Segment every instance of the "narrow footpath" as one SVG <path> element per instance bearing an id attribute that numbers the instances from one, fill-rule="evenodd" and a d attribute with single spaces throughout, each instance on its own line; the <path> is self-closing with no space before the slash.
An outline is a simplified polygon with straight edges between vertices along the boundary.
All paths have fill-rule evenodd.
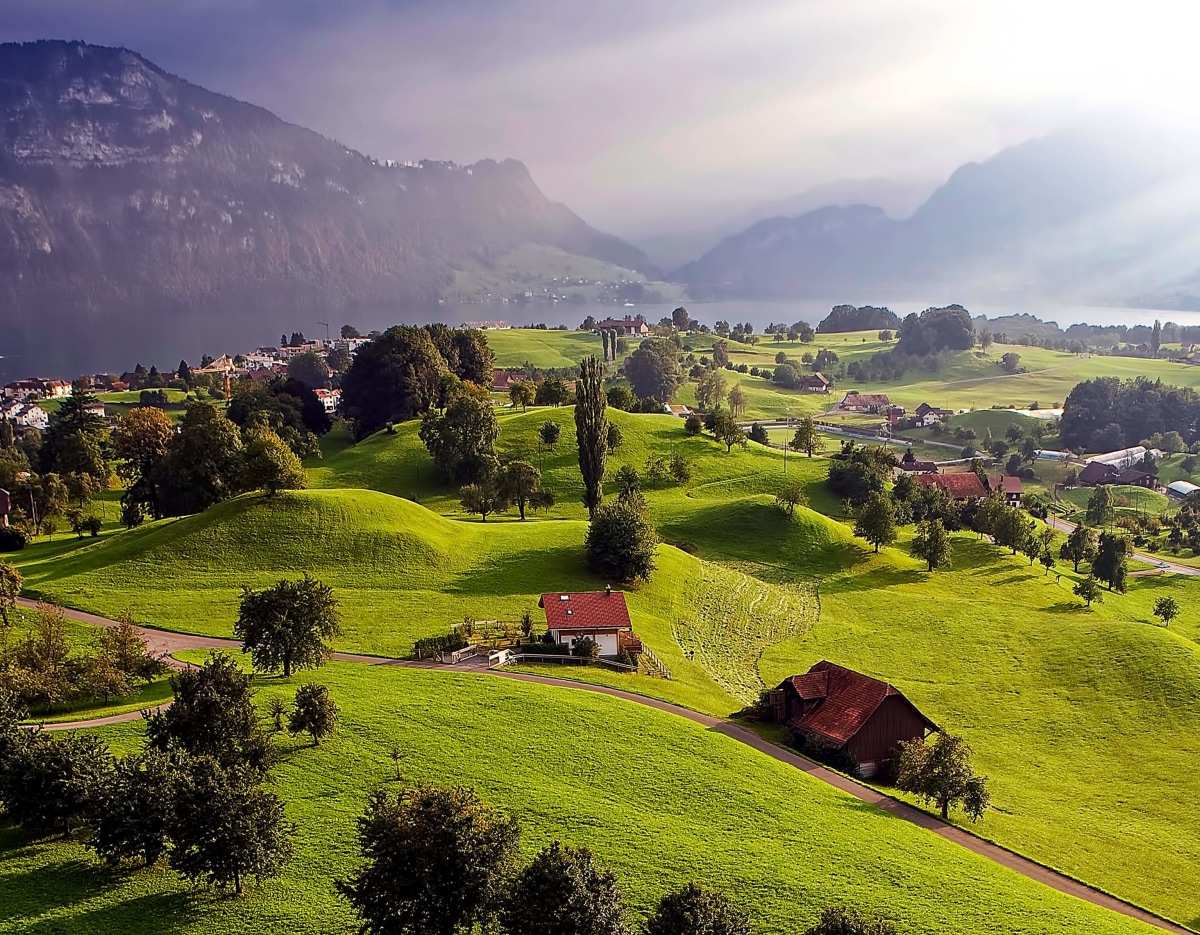
<path id="1" fill-rule="evenodd" d="M 934 833 L 1000 865 L 1064 893 L 1178 935 L 1195 935 L 1194 932 L 985 840 L 939 818 L 842 775 L 768 741 L 744 727 L 724 719 L 702 714 L 680 706 L 623 690 L 547 676 L 508 672 L 477 665 L 462 665 L 457 670 L 574 690 L 603 694 L 681 717 L 731 738 L 895 816 Z M 232 639 L 189 635 L 151 628 L 135 627 L 152 652 L 170 654 L 187 650 L 222 649 L 240 653 L 241 643 Z M 333 653 L 333 660 L 353 663 L 455 671 L 455 667 L 440 664 L 348 653 Z M 44 725 L 50 731 L 97 727 L 142 719 L 140 710 L 107 717 Z M 97 626 L 114 627 L 118 622 L 93 614 L 65 608 L 67 618 Z M 19 606 L 36 609 L 36 601 L 18 598 Z M 171 660 L 178 669 L 187 664 Z"/>

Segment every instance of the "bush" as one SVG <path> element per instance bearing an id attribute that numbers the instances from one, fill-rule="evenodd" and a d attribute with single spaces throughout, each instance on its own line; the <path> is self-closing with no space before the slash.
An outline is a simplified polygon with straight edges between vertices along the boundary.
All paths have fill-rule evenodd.
<path id="1" fill-rule="evenodd" d="M 702 433 L 703 427 L 703 423 L 698 415 L 692 413 L 687 418 L 684 424 L 686 434 L 690 436 L 696 436 Z"/>
<path id="2" fill-rule="evenodd" d="M 27 540 L 25 534 L 20 530 L 14 527 L 0 527 L 0 552 L 7 552 L 18 551 L 24 548 Z"/>
<path id="3" fill-rule="evenodd" d="M 575 657 L 586 659 L 593 662 L 599 658 L 600 654 L 600 648 L 597 642 L 591 637 L 585 636 L 573 641 L 570 650 L 570 654 Z"/>
<path id="4" fill-rule="evenodd" d="M 571 648 L 566 645 L 555 643 L 551 634 L 547 633 L 540 642 L 521 643 L 516 648 L 516 652 L 534 655 L 571 655 Z"/>
<path id="5" fill-rule="evenodd" d="M 464 648 L 467 644 L 465 639 L 459 632 L 453 632 L 444 636 L 430 637 L 419 639 L 414 644 L 413 655 L 418 658 L 425 658 L 444 652 L 454 652 Z"/>
<path id="6" fill-rule="evenodd" d="M 748 436 L 750 441 L 765 445 L 769 443 L 769 437 L 767 432 L 760 422 L 752 425 Z"/>

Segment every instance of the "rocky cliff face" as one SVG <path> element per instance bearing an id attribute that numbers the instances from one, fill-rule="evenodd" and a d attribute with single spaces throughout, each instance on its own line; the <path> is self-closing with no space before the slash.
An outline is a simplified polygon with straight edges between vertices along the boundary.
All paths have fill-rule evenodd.
<path id="1" fill-rule="evenodd" d="M 75 372 L 122 366 L 176 347 L 176 355 L 240 348 L 323 317 L 334 320 L 364 309 L 387 309 L 391 318 L 425 317 L 462 263 L 489 261 L 525 243 L 541 243 L 645 272 L 652 271 L 644 253 L 590 227 L 568 209 L 545 199 L 521 163 L 485 161 L 465 168 L 448 163 L 383 164 L 258 108 L 214 93 L 167 74 L 133 52 L 76 43 L 46 42 L 0 46 L 0 308 L 4 308 L 0 355 L 10 358 L 6 370 Z"/>

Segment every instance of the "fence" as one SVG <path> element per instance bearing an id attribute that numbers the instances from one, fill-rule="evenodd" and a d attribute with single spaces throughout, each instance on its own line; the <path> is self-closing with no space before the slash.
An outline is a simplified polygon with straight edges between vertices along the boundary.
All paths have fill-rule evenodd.
<path id="1" fill-rule="evenodd" d="M 511 664 L 520 664 L 524 663 L 539 664 L 554 663 L 568 665 L 596 665 L 622 672 L 637 672 L 637 667 L 603 659 L 593 660 L 576 656 L 552 654 L 535 654 L 517 653 L 510 650 L 500 650 L 489 655 L 489 668 L 498 668 Z"/>

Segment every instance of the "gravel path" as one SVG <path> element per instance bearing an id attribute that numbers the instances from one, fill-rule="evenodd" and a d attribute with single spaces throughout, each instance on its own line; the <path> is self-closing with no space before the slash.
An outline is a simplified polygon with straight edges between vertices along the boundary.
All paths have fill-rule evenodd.
<path id="1" fill-rule="evenodd" d="M 976 836 L 937 817 L 884 794 L 767 741 L 741 725 L 632 692 L 553 677 L 491 670 L 480 664 L 462 664 L 461 670 L 566 689 L 604 694 L 681 717 L 729 737 L 893 815 L 932 832 L 994 862 L 1059 891 L 1170 932 L 1195 935 L 1189 930 Z M 241 645 L 237 640 L 183 634 L 137 626 L 137 630 L 154 653 L 170 653 L 198 649 L 222 649 L 240 652 Z M 451 668 L 435 662 L 420 662 L 349 653 L 334 653 L 334 660 L 364 664 L 433 669 Z M 107 717 L 45 725 L 45 730 L 62 730 L 102 726 L 141 719 L 140 710 Z M 64 610 L 68 618 L 98 626 L 114 626 L 116 621 L 82 611 Z M 36 608 L 36 602 L 18 598 L 19 606 Z M 174 661 L 178 668 L 187 664 Z"/>

